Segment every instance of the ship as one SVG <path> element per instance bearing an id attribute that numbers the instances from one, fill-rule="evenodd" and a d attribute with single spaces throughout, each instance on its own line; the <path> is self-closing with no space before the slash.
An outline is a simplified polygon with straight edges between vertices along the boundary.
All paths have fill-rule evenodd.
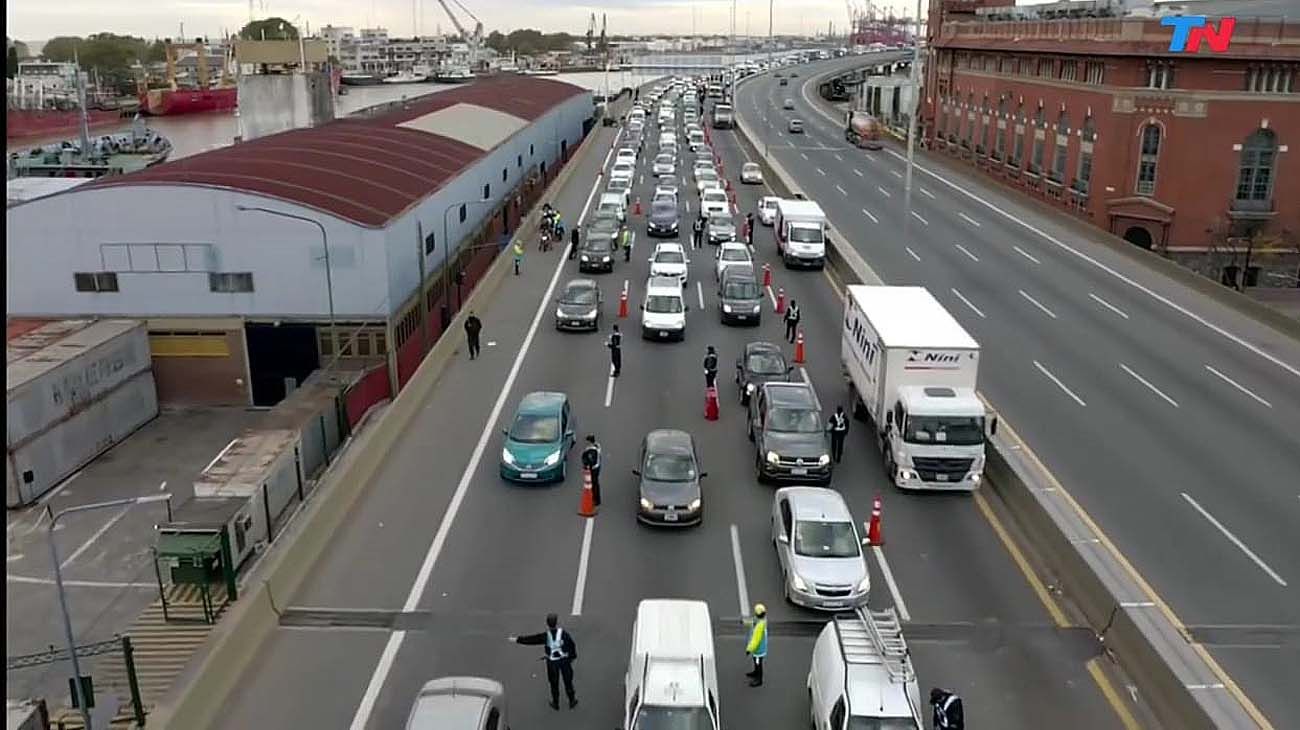
<path id="1" fill-rule="evenodd" d="M 346 86 L 363 86 L 378 85 L 382 83 L 383 79 L 375 74 L 356 71 L 348 71 L 341 74 L 341 83 Z"/>
<path id="2" fill-rule="evenodd" d="M 128 173 L 145 169 L 165 161 L 172 150 L 172 144 L 167 138 L 148 128 L 141 116 L 137 115 L 129 132 L 90 138 L 84 127 L 80 140 L 66 140 L 9 155 L 6 178 L 35 177 L 92 178 Z"/>
<path id="3" fill-rule="evenodd" d="M 434 76 L 434 81 L 446 84 L 456 84 L 469 82 L 475 79 L 474 73 L 467 67 L 453 67 L 444 69 Z"/>
<path id="4" fill-rule="evenodd" d="M 519 72 L 520 74 L 528 76 L 554 76 L 559 74 L 558 70 L 551 68 L 528 68 Z"/>
<path id="5" fill-rule="evenodd" d="M 229 73 L 229 57 L 225 59 L 220 78 L 213 84 L 209 74 L 207 45 L 203 43 L 167 43 L 166 49 L 167 87 L 153 89 L 148 88 L 146 79 L 141 80 L 138 93 L 141 113 L 156 116 L 232 110 L 238 105 L 238 90 Z M 196 83 L 193 88 L 182 88 L 176 80 L 176 67 L 180 51 L 191 50 L 197 54 Z"/>
<path id="6" fill-rule="evenodd" d="M 74 78 L 76 64 L 39 61 L 20 62 L 16 76 L 8 83 L 5 118 L 7 140 L 77 135 L 83 116 L 78 102 Z M 128 111 L 119 100 L 112 97 L 97 86 L 96 100 L 90 103 L 86 121 L 90 128 L 123 124 L 123 116 L 129 119 L 134 109 Z"/>
<path id="7" fill-rule="evenodd" d="M 80 124 L 82 115 L 79 110 L 39 109 L 17 109 L 7 108 L 5 114 L 6 140 L 14 140 L 56 136 L 76 133 Z M 88 113 L 88 127 L 94 128 L 126 123 L 119 110 L 91 109 Z"/>
<path id="8" fill-rule="evenodd" d="M 382 79 L 382 83 L 387 84 L 405 84 L 426 82 L 430 80 L 432 73 L 430 69 L 426 66 L 418 64 L 409 69 L 403 69 L 393 75 Z"/>

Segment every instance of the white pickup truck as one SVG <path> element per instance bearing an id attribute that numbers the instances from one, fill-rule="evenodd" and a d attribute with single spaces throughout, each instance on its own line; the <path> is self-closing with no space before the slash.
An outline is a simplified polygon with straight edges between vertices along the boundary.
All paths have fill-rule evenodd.
<path id="1" fill-rule="evenodd" d="M 778 251 L 787 267 L 802 266 L 821 268 L 825 265 L 827 239 L 826 235 L 827 221 L 825 213 L 817 203 L 809 200 L 782 199 L 777 202 L 774 227 Z"/>

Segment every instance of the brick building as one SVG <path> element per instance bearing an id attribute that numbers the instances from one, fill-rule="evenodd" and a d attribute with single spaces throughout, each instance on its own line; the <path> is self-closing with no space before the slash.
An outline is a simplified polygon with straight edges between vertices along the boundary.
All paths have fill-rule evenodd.
<path id="1" fill-rule="evenodd" d="M 1300 149 L 1288 150 L 1300 142 L 1300 18 L 1281 17 L 1291 0 L 1207 0 L 1166 5 L 1117 0 L 1007 8 L 1007 0 L 933 0 L 927 37 L 932 54 L 926 69 L 921 121 L 926 144 L 971 164 L 992 177 L 1072 213 L 1141 247 L 1153 249 L 1229 286 L 1300 286 Z M 1169 52 L 1172 29 L 1159 23 L 1162 14 L 1236 16 L 1235 28 L 1227 51 Z"/>

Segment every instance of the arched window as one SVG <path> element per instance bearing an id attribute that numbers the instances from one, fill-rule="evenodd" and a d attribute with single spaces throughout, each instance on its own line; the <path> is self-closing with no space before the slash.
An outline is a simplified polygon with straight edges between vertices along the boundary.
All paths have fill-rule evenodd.
<path id="1" fill-rule="evenodd" d="M 1236 195 L 1237 201 L 1267 201 L 1271 199 L 1277 150 L 1275 134 L 1269 129 L 1259 129 L 1248 137 L 1242 148 Z"/>
<path id="2" fill-rule="evenodd" d="M 1090 114 L 1084 120 L 1081 132 L 1080 152 L 1074 188 L 1083 193 L 1088 193 L 1092 171 L 1093 151 L 1093 144 L 1096 138 L 1093 119 Z"/>
<path id="3" fill-rule="evenodd" d="M 966 123 L 964 139 L 962 143 L 968 150 L 972 145 L 974 136 L 975 120 L 976 113 L 973 93 L 968 93 L 965 113 Z"/>
<path id="4" fill-rule="evenodd" d="M 1031 161 L 1029 169 L 1031 173 L 1038 174 L 1043 173 L 1046 121 L 1044 107 L 1038 106 L 1034 122 L 1035 127 Z"/>
<path id="5" fill-rule="evenodd" d="M 1141 138 L 1141 146 L 1135 192 L 1139 195 L 1153 195 L 1156 179 L 1157 164 L 1161 142 L 1161 128 L 1152 122 L 1143 127 Z"/>
<path id="6" fill-rule="evenodd" d="M 1050 177 L 1057 182 L 1063 182 L 1068 158 L 1068 146 L 1070 130 L 1069 118 L 1066 112 L 1062 111 L 1058 117 L 1056 134 L 1054 162 Z"/>
<path id="7" fill-rule="evenodd" d="M 994 133 L 995 138 L 994 145 L 995 146 L 993 155 L 996 160 L 1002 160 L 1004 156 L 1006 144 L 1005 145 L 1007 123 L 1006 119 L 1008 103 L 1007 99 L 1004 95 L 999 102 L 997 114 L 997 128 Z"/>
<path id="8" fill-rule="evenodd" d="M 1024 128 L 1025 118 L 1023 101 L 1018 103 L 1015 119 L 1015 125 L 1013 129 L 1015 134 L 1014 149 L 1014 154 L 1008 161 L 1015 167 L 1019 167 L 1023 160 L 1024 146 Z"/>
<path id="9" fill-rule="evenodd" d="M 988 154 L 989 150 L 990 121 L 989 116 L 991 109 L 987 93 L 983 98 L 980 123 L 980 143 L 977 150 L 980 154 Z"/>

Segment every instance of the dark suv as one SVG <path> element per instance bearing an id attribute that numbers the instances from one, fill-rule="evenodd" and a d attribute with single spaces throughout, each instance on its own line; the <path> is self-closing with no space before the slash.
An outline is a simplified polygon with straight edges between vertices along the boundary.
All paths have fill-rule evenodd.
<path id="1" fill-rule="evenodd" d="M 755 469 L 758 480 L 826 484 L 830 483 L 832 472 L 828 434 L 819 401 L 812 386 L 803 382 L 766 382 L 750 400 L 747 423 L 748 436 L 755 444 Z"/>

